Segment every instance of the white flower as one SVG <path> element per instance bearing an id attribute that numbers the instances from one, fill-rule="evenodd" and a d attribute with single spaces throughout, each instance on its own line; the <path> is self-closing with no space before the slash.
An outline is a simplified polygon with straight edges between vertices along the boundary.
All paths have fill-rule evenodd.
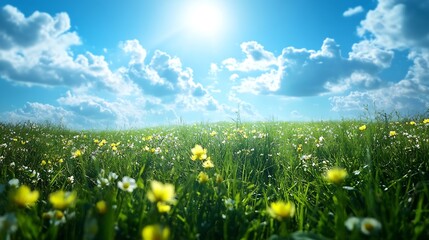
<path id="1" fill-rule="evenodd" d="M 377 220 L 373 218 L 363 218 L 361 222 L 361 231 L 366 235 L 371 235 L 371 234 L 380 230 L 382 226 L 380 222 Z"/>
<path id="2" fill-rule="evenodd" d="M 100 188 L 102 188 L 110 185 L 109 180 L 105 178 L 101 178 L 97 179 L 97 186 Z"/>
<path id="3" fill-rule="evenodd" d="M 109 183 L 110 182 L 114 182 L 118 177 L 118 175 L 116 173 L 112 172 L 110 172 L 108 176 Z"/>
<path id="4" fill-rule="evenodd" d="M 345 221 L 345 225 L 348 230 L 351 231 L 357 227 L 359 227 L 360 221 L 360 219 L 356 217 L 350 217 Z"/>
<path id="5" fill-rule="evenodd" d="M 136 182 L 133 178 L 126 176 L 124 176 L 122 180 L 117 183 L 118 187 L 119 188 L 124 191 L 133 192 L 133 190 L 137 188 L 137 186 Z"/>
<path id="6" fill-rule="evenodd" d="M 20 183 L 18 179 L 14 178 L 10 180 L 9 179 L 8 184 L 12 187 L 18 188 L 19 187 L 19 183 Z"/>

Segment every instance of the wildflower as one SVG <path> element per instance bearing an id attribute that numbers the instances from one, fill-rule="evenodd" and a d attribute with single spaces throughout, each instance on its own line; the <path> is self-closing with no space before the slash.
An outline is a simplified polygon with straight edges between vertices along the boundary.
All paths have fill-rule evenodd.
<path id="1" fill-rule="evenodd" d="M 96 209 L 99 214 L 105 214 L 107 211 L 107 203 L 103 200 L 101 200 L 97 202 L 96 205 Z"/>
<path id="2" fill-rule="evenodd" d="M 29 207 L 34 206 L 39 197 L 39 193 L 37 190 L 31 191 L 31 189 L 27 186 L 25 185 L 21 185 L 14 193 L 12 198 L 13 200 L 18 206 L 23 207 Z"/>
<path id="3" fill-rule="evenodd" d="M 44 166 L 48 163 L 44 160 L 41 161 L 41 166 Z"/>
<path id="4" fill-rule="evenodd" d="M 74 177 L 75 176 L 70 176 L 68 177 L 67 178 L 67 182 L 71 183 L 72 184 L 73 184 L 75 180 Z"/>
<path id="5" fill-rule="evenodd" d="M 110 185 L 110 183 L 108 179 L 106 178 L 102 178 L 102 177 L 98 179 L 97 180 L 97 187 L 102 188 Z"/>
<path id="6" fill-rule="evenodd" d="M 424 119 L 423 122 L 425 124 L 429 124 L 429 119 Z"/>
<path id="7" fill-rule="evenodd" d="M 66 192 L 62 190 L 61 190 L 54 192 L 49 195 L 49 200 L 55 209 L 63 210 L 74 204 L 75 200 L 76 200 L 77 194 L 75 191 L 71 192 Z"/>
<path id="8" fill-rule="evenodd" d="M 267 210 L 270 215 L 271 216 L 276 219 L 280 221 L 284 220 L 284 219 L 293 217 L 295 213 L 295 205 L 291 202 L 278 201 L 276 202 L 272 202 Z"/>
<path id="9" fill-rule="evenodd" d="M 200 172 L 198 175 L 198 182 L 201 183 L 205 183 L 209 181 L 209 176 L 204 172 Z"/>
<path id="10" fill-rule="evenodd" d="M 297 148 L 297 152 L 302 152 L 302 144 L 299 144 Z"/>
<path id="11" fill-rule="evenodd" d="M 367 126 L 365 125 L 363 125 L 358 128 L 360 129 L 358 130 L 363 131 L 367 129 Z"/>
<path id="12" fill-rule="evenodd" d="M 382 227 L 381 223 L 377 220 L 373 218 L 367 218 L 369 217 L 364 218 L 350 217 L 344 222 L 346 227 L 349 231 L 353 231 L 355 229 L 359 229 L 363 234 L 367 235 L 371 235 L 379 231 Z"/>
<path id="13" fill-rule="evenodd" d="M 217 135 L 217 132 L 216 131 L 212 131 L 210 134 L 211 137 L 212 135 L 212 137 Z"/>
<path id="14" fill-rule="evenodd" d="M 207 149 L 202 148 L 202 146 L 197 144 L 194 148 L 191 149 L 192 155 L 191 159 L 195 161 L 196 160 L 205 160 L 207 157 Z"/>
<path id="15" fill-rule="evenodd" d="M 148 199 L 152 202 L 161 202 L 174 203 L 175 201 L 175 190 L 174 185 L 168 183 L 164 184 L 160 182 L 153 180 L 155 181 L 151 181 L 150 186 L 151 184 L 151 189 L 147 194 Z"/>
<path id="16" fill-rule="evenodd" d="M 416 124 L 416 122 L 414 121 L 410 121 L 409 123 L 410 125 L 415 126 Z"/>
<path id="17" fill-rule="evenodd" d="M 10 180 L 9 179 L 8 183 L 11 187 L 18 188 L 19 186 L 19 179 L 14 178 Z"/>
<path id="18" fill-rule="evenodd" d="M 158 212 L 163 213 L 167 213 L 171 210 L 171 206 L 163 202 L 158 202 L 157 205 Z"/>
<path id="19" fill-rule="evenodd" d="M 213 168 L 214 166 L 213 162 L 211 161 L 210 157 L 208 158 L 204 161 L 202 165 L 204 169 L 205 168 Z"/>
<path id="20" fill-rule="evenodd" d="M 377 220 L 373 218 L 363 218 L 361 222 L 361 232 L 365 234 L 366 235 L 370 235 L 380 230 L 381 228 L 381 223 Z"/>
<path id="21" fill-rule="evenodd" d="M 389 134 L 390 137 L 395 137 L 393 136 L 397 135 L 396 131 L 390 131 Z"/>
<path id="22" fill-rule="evenodd" d="M 113 172 L 109 172 L 108 177 L 108 181 L 111 182 L 115 181 L 118 177 L 118 175 L 117 174 Z"/>
<path id="23" fill-rule="evenodd" d="M 122 180 L 117 183 L 118 188 L 119 188 L 124 191 L 130 192 L 130 193 L 134 191 L 137 187 L 137 185 L 135 179 L 132 178 L 127 176 L 124 176 Z"/>
<path id="24" fill-rule="evenodd" d="M 73 158 L 77 158 L 82 156 L 82 151 L 78 149 L 79 150 L 74 151 L 73 154 Z"/>
<path id="25" fill-rule="evenodd" d="M 345 169 L 341 168 L 334 168 L 327 171 L 325 177 L 326 180 L 331 183 L 338 184 L 342 183 L 347 176 L 347 172 Z"/>
<path id="26" fill-rule="evenodd" d="M 143 240 L 165 240 L 169 239 L 170 233 L 170 231 L 168 227 L 163 227 L 159 225 L 148 225 L 143 228 L 142 233 Z"/>

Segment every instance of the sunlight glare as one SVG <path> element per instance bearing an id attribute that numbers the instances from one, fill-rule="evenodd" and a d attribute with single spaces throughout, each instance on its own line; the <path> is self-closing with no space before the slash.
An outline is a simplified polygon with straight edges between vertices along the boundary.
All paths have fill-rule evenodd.
<path id="1" fill-rule="evenodd" d="M 218 35 L 223 26 L 223 16 L 218 6 L 215 5 L 211 2 L 202 1 L 191 6 L 189 8 L 186 12 L 185 18 L 186 20 L 185 24 L 187 29 L 192 33 L 208 37 L 214 37 Z"/>

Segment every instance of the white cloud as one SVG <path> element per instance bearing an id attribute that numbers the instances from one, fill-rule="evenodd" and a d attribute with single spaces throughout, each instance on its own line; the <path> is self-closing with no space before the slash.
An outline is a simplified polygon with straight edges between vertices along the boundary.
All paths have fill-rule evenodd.
<path id="1" fill-rule="evenodd" d="M 53 17 L 46 13 L 34 12 L 31 16 L 25 17 L 17 8 L 7 5 L 0 10 L 0 51 L 0 77 L 4 79 L 29 85 L 56 86 L 65 86 L 78 87 L 82 86 L 95 87 L 102 87 L 117 92 L 120 86 L 122 94 L 129 94 L 135 90 L 135 86 L 131 83 L 125 81 L 118 75 L 110 70 L 108 63 L 105 61 L 104 56 L 98 56 L 88 52 L 85 54 L 79 54 L 75 57 L 71 50 L 73 46 L 80 45 L 80 39 L 76 32 L 70 32 L 70 21 L 69 16 L 65 13 L 58 14 Z"/>
<path id="2" fill-rule="evenodd" d="M 364 11 L 363 7 L 361 6 L 355 6 L 357 7 L 347 9 L 343 14 L 344 17 L 349 17 L 360 13 Z"/>
<path id="3" fill-rule="evenodd" d="M 264 72 L 258 76 L 243 77 L 239 85 L 234 87 L 238 92 L 248 92 L 254 94 L 273 94 L 289 96 L 311 96 L 347 90 L 351 88 L 373 88 L 378 86 L 378 79 L 376 76 L 382 69 L 378 62 L 371 58 L 370 54 L 363 55 L 353 54 L 348 58 L 343 58 L 339 47 L 333 39 L 327 38 L 323 43 L 320 50 L 297 49 L 293 47 L 284 48 L 281 55 L 277 59 L 277 64 L 275 70 L 274 68 Z M 341 88 L 337 87 L 342 84 Z"/>
<path id="4" fill-rule="evenodd" d="M 244 72 L 255 71 L 264 71 L 273 67 L 276 63 L 276 59 L 273 53 L 266 51 L 262 45 L 254 41 L 247 42 L 243 42 L 240 46 L 243 53 L 245 54 L 246 58 L 241 62 L 236 59 L 232 58 L 227 59 L 222 62 L 223 66 L 230 71 L 240 71 Z"/>
<path id="5" fill-rule="evenodd" d="M 382 48 L 384 47 L 379 46 L 373 41 L 366 40 L 362 40 L 361 42 L 353 44 L 352 48 L 352 52 L 349 53 L 349 59 L 369 62 L 381 67 L 382 68 L 386 68 L 390 67 L 391 62 L 394 56 L 394 51 L 387 49 Z"/>
<path id="6" fill-rule="evenodd" d="M 367 13 L 366 19 L 361 22 L 361 26 L 357 29 L 360 36 L 365 36 L 365 34 L 369 34 L 373 36 L 377 44 L 388 49 L 395 49 L 422 48 L 429 49 L 429 28 L 427 27 L 429 12 L 429 5 L 427 1 L 415 0 L 379 0 L 377 7 Z"/>

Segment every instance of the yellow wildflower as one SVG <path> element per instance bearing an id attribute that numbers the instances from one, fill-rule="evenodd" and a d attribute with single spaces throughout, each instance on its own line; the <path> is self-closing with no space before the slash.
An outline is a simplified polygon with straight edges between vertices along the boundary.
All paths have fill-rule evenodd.
<path id="1" fill-rule="evenodd" d="M 342 183 L 347 176 L 348 175 L 346 170 L 342 168 L 334 168 L 327 171 L 325 177 L 326 180 L 331 183 L 338 184 Z"/>
<path id="2" fill-rule="evenodd" d="M 295 205 L 291 202 L 287 202 L 287 203 L 282 201 L 278 201 L 276 202 L 272 202 L 270 205 L 267 210 L 270 215 L 271 216 L 276 219 L 280 221 L 284 220 L 284 219 L 293 217 L 295 213 Z"/>
<path id="3" fill-rule="evenodd" d="M 217 132 L 216 131 L 212 131 L 210 134 L 211 137 L 212 135 L 212 137 L 217 135 Z"/>
<path id="4" fill-rule="evenodd" d="M 429 124 L 429 119 L 424 119 L 423 122 L 425 124 Z"/>
<path id="5" fill-rule="evenodd" d="M 397 135 L 396 131 L 390 131 L 389 134 L 390 137 L 396 136 Z"/>
<path id="6" fill-rule="evenodd" d="M 73 153 L 73 157 L 76 158 L 82 156 L 82 151 L 78 149 L 79 150 L 74 151 Z"/>
<path id="7" fill-rule="evenodd" d="M 169 239 L 170 233 L 170 231 L 168 227 L 162 227 L 159 225 L 148 225 L 143 228 L 142 233 L 143 240 L 165 240 Z"/>
<path id="8" fill-rule="evenodd" d="M 12 198 L 13 200 L 18 206 L 23 207 L 29 207 L 34 206 L 39 197 L 39 193 L 37 190 L 31 191 L 31 189 L 27 186 L 25 185 L 21 185 L 14 193 Z"/>
<path id="9" fill-rule="evenodd" d="M 191 159 L 195 161 L 196 160 L 205 160 L 207 157 L 207 149 L 205 149 L 200 145 L 196 144 L 194 148 L 191 149 L 192 155 Z"/>
<path id="10" fill-rule="evenodd" d="M 209 181 L 209 176 L 204 172 L 200 172 L 198 175 L 198 182 L 201 183 L 205 183 Z"/>
<path id="11" fill-rule="evenodd" d="M 415 124 L 416 126 L 416 122 L 414 121 L 410 121 L 409 124 L 414 126 Z"/>
<path id="12" fill-rule="evenodd" d="M 41 162 L 41 166 L 45 166 L 47 164 L 46 160 L 42 160 Z"/>
<path id="13" fill-rule="evenodd" d="M 148 199 L 152 202 L 163 202 L 174 203 L 175 201 L 175 190 L 174 185 L 168 183 L 164 184 L 160 182 L 156 181 L 151 181 L 151 189 L 147 194 Z"/>
<path id="14" fill-rule="evenodd" d="M 206 159 L 202 164 L 203 168 L 213 168 L 214 166 L 213 162 L 211 161 L 210 157 Z"/>
<path id="15" fill-rule="evenodd" d="M 103 200 L 101 200 L 97 202 L 96 205 L 97 212 L 100 214 L 105 214 L 107 211 L 107 203 Z"/>
<path id="16" fill-rule="evenodd" d="M 158 212 L 163 213 L 167 213 L 171 210 L 171 206 L 163 202 L 158 202 L 157 205 Z"/>
<path id="17" fill-rule="evenodd" d="M 365 125 L 363 125 L 359 127 L 359 130 L 362 131 L 366 130 L 367 126 Z"/>
<path id="18" fill-rule="evenodd" d="M 61 190 L 54 192 L 49 195 L 49 200 L 55 209 L 63 210 L 74 204 L 75 200 L 76 200 L 77 194 L 75 191 L 71 192 L 66 192 L 62 190 Z"/>

